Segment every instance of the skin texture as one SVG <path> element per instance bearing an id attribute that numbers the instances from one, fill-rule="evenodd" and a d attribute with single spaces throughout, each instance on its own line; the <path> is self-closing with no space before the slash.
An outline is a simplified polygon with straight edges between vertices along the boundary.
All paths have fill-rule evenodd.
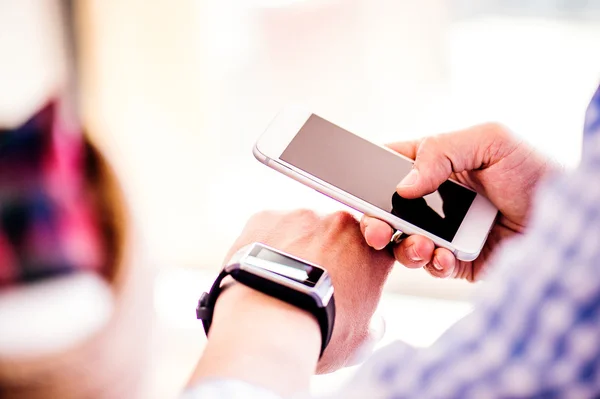
<path id="1" fill-rule="evenodd" d="M 387 147 L 415 160 L 414 168 L 397 187 L 398 194 L 406 198 L 418 198 L 435 191 L 441 183 L 451 178 L 472 188 L 489 199 L 499 209 L 500 214 L 479 257 L 473 262 L 458 261 L 449 250 L 435 247 L 432 241 L 422 236 L 410 236 L 393 249 L 397 260 L 408 268 L 424 267 L 433 277 L 445 278 L 449 277 L 477 281 L 484 276 L 491 255 L 502 241 L 525 231 L 535 190 L 542 177 L 559 166 L 539 154 L 532 148 L 514 136 L 504 126 L 494 123 L 489 123 L 454 132 L 413 141 L 392 143 Z M 381 249 L 387 245 L 393 233 L 392 228 L 382 221 L 364 215 L 361 221 L 361 229 L 368 244 L 376 249 Z"/>
<path id="2" fill-rule="evenodd" d="M 270 390 L 284 396 L 307 390 L 309 386 L 310 378 L 314 374 L 319 354 L 321 342 L 321 333 L 316 319 L 310 314 L 288 304 L 236 283 L 229 287 L 221 294 L 217 303 L 207 345 L 190 381 L 190 385 L 195 385 L 204 379 L 219 378 L 226 378 L 244 381 Z"/>
<path id="3" fill-rule="evenodd" d="M 369 325 L 382 293 L 384 283 L 395 261 L 386 253 L 374 250 L 367 245 L 362 238 L 358 221 L 349 213 L 340 211 L 323 217 L 310 210 L 299 210 L 290 213 L 270 212 L 262 212 L 252 217 L 229 253 L 227 259 L 241 247 L 253 242 L 260 242 L 324 267 L 331 276 L 335 291 L 336 303 L 336 324 L 331 341 L 319 364 L 318 371 L 322 373 L 330 372 L 345 366 L 354 351 L 368 337 Z"/>
<path id="4" fill-rule="evenodd" d="M 395 261 L 386 251 L 377 251 L 366 244 L 361 233 L 358 221 L 349 213 L 339 212 L 326 216 L 320 216 L 308 209 L 291 212 L 263 212 L 252 217 L 226 257 L 227 260 L 241 247 L 253 242 L 260 242 L 322 266 L 330 273 L 335 290 L 336 306 L 336 319 L 332 339 L 323 356 L 317 364 L 320 345 L 320 330 L 313 316 L 299 309 L 237 284 L 221 295 L 217 303 L 214 322 L 204 356 L 200 361 L 192 381 L 213 376 L 237 378 L 266 386 L 282 394 L 286 394 L 307 388 L 308 378 L 315 370 L 319 373 L 329 373 L 350 364 L 357 350 L 369 337 L 370 322 L 381 296 L 384 283 Z M 239 368 L 234 365 L 241 353 L 257 353 L 252 362 L 252 367 Z M 275 358 L 274 365 L 283 363 L 274 353 L 286 359 L 286 370 L 270 367 L 269 359 Z M 262 322 L 245 324 L 241 322 L 251 313 L 251 319 Z M 261 372 L 261 366 L 269 367 L 270 373 Z M 292 374 L 287 365 L 298 371 Z M 231 349 L 232 342 L 236 342 L 235 351 Z M 228 336 L 226 341 L 220 336 Z M 307 364 L 310 372 L 306 374 Z"/>

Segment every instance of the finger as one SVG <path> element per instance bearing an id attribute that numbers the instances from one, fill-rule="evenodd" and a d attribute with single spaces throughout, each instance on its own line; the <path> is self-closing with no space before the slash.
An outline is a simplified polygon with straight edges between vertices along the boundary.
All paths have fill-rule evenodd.
<path id="1" fill-rule="evenodd" d="M 414 166 L 410 173 L 401 181 L 397 188 L 398 194 L 406 198 L 416 198 L 421 197 L 434 191 L 454 173 L 478 169 L 494 163 L 512 151 L 520 142 L 511 136 L 505 128 L 496 124 L 483 124 L 459 131 L 426 138 L 419 143 L 416 153 Z"/>
<path id="2" fill-rule="evenodd" d="M 412 235 L 403 240 L 399 245 L 394 248 L 394 253 L 395 257 L 400 263 L 409 268 L 419 268 L 423 267 L 431 261 L 433 257 L 435 248 L 434 243 L 429 239 L 423 236 L 416 235 Z"/>
<path id="3" fill-rule="evenodd" d="M 440 278 L 447 278 L 452 275 L 456 267 L 458 262 L 453 254 L 450 250 L 443 248 L 437 248 L 434 252 L 432 260 L 424 267 L 432 276 Z"/>
<path id="4" fill-rule="evenodd" d="M 397 186 L 397 191 L 399 195 L 405 198 L 418 198 L 428 194 L 434 191 L 444 182 L 449 178 L 453 170 L 453 166 L 452 162 L 445 153 L 445 147 L 446 143 L 438 138 L 427 138 L 421 142 L 417 151 L 415 162 L 412 169 Z"/>
<path id="5" fill-rule="evenodd" d="M 389 244 L 394 232 L 392 228 L 386 223 L 378 219 L 364 215 L 363 216 L 360 223 L 361 231 L 368 245 L 379 251 L 384 248 Z"/>
<path id="6" fill-rule="evenodd" d="M 386 146 L 394 151 L 407 157 L 413 160 L 415 159 L 417 154 L 417 150 L 421 141 L 420 138 L 419 140 L 405 141 L 398 142 L 386 144 Z"/>

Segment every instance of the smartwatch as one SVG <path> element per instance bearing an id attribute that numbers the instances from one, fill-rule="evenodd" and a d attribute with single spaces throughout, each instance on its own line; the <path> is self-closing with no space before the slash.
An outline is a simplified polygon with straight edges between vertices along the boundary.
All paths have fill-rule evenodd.
<path id="1" fill-rule="evenodd" d="M 335 316 L 335 304 L 333 295 L 334 289 L 329 275 L 326 270 L 316 265 L 277 250 L 260 243 L 253 243 L 242 248 L 235 253 L 214 282 L 210 291 L 202 294 L 196 309 L 196 317 L 202 320 L 203 326 L 207 336 L 211 325 L 214 307 L 222 290 L 221 283 L 226 276 L 230 276 L 238 282 L 258 291 L 302 309 L 314 315 L 320 327 L 322 337 L 320 354 L 322 355 L 331 338 L 334 326 Z"/>

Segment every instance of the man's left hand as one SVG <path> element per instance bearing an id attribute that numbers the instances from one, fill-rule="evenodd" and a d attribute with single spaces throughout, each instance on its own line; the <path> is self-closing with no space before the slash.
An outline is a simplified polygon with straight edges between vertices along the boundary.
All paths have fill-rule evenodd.
<path id="1" fill-rule="evenodd" d="M 377 251 L 367 245 L 361 233 L 358 221 L 349 213 L 339 212 L 323 217 L 309 210 L 300 210 L 287 213 L 275 212 L 262 212 L 252 217 L 227 255 L 227 260 L 240 248 L 253 242 L 260 242 L 323 267 L 330 273 L 334 287 L 336 304 L 336 319 L 332 338 L 317 366 L 318 373 L 326 373 L 334 371 L 351 363 L 357 350 L 369 337 L 370 322 L 380 299 L 384 283 L 394 263 L 393 257 L 385 251 Z"/>

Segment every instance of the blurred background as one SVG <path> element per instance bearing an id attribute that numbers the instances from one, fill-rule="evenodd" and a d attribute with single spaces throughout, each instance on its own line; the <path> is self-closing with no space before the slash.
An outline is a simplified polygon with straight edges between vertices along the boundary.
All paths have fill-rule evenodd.
<path id="1" fill-rule="evenodd" d="M 376 143 L 408 139 L 488 121 L 500 121 L 547 154 L 569 167 L 578 164 L 584 110 L 600 78 L 600 0 L 477 0 L 214 0 L 146 1 L 90 0 L 79 3 L 84 75 L 84 110 L 86 123 L 119 172 L 154 267 L 158 268 L 153 301 L 159 324 L 155 333 L 156 397 L 171 397 L 179 390 L 202 349 L 203 332 L 193 316 L 194 303 L 221 266 L 223 256 L 251 214 L 262 209 L 308 207 L 327 212 L 342 206 L 256 162 L 251 153 L 253 144 L 279 109 L 290 103 L 301 103 L 324 117 Z M 401 338 L 416 345 L 428 345 L 447 327 L 470 310 L 466 299 L 474 288 L 465 283 L 434 280 L 421 271 L 397 268 L 391 277 L 381 310 L 388 320 L 387 340 Z M 346 371 L 315 380 L 314 389 L 319 392 L 334 388 L 347 375 Z"/>

